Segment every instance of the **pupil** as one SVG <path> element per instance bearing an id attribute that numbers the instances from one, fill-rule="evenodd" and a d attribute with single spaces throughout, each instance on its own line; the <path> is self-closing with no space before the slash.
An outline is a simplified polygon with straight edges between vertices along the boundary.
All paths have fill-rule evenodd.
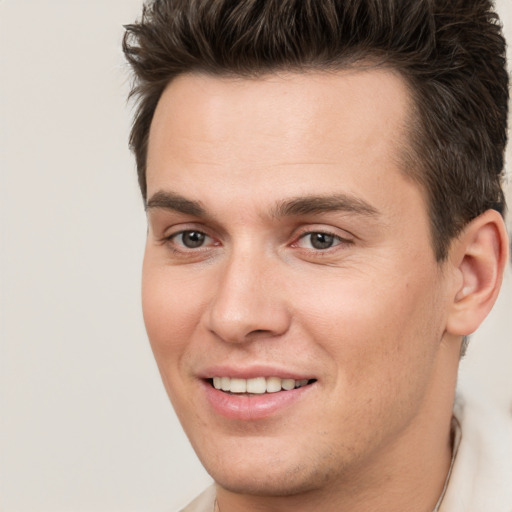
<path id="1" fill-rule="evenodd" d="M 326 249 L 331 247 L 333 243 L 334 239 L 333 235 L 322 233 L 315 233 L 311 235 L 311 245 L 316 249 Z"/>
<path id="2" fill-rule="evenodd" d="M 203 233 L 194 231 L 188 231 L 182 234 L 182 240 L 184 245 L 188 248 L 196 248 L 201 246 L 204 242 L 205 236 Z"/>

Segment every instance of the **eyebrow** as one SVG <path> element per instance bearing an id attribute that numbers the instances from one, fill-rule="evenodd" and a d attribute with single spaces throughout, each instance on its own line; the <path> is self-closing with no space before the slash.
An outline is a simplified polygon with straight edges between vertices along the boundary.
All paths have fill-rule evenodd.
<path id="1" fill-rule="evenodd" d="M 372 217 L 378 216 L 380 211 L 361 198 L 347 194 L 335 194 L 326 196 L 301 196 L 280 201 L 271 209 L 271 216 L 276 218 L 308 215 L 332 212 L 343 212 Z M 146 211 L 150 209 L 157 208 L 175 211 L 181 213 L 198 217 L 207 217 L 207 212 L 200 202 L 188 199 L 176 193 L 168 191 L 158 191 L 148 200 L 145 207 Z"/>
<path id="2" fill-rule="evenodd" d="M 369 203 L 362 199 L 348 194 L 335 194 L 327 196 L 302 196 L 286 200 L 279 202 L 272 212 L 272 216 L 279 217 L 296 216 L 334 212 L 345 212 L 365 216 L 374 217 L 379 215 L 379 211 Z"/>
<path id="3" fill-rule="evenodd" d="M 206 211 L 200 203 L 196 201 L 190 200 L 176 193 L 160 191 L 154 194 L 147 202 L 145 206 L 146 211 L 150 209 L 157 208 L 175 211 L 180 213 L 200 217 L 206 216 Z"/>

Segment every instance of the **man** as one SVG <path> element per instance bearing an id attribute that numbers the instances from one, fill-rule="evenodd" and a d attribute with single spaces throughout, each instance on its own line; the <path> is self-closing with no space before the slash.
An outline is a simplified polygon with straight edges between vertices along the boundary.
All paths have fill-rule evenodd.
<path id="1" fill-rule="evenodd" d="M 134 93 L 140 100 L 131 135 L 149 226 L 143 273 L 143 309 L 147 330 L 166 390 L 192 445 L 216 484 L 185 511 L 364 511 L 453 512 L 512 511 L 510 441 L 505 423 L 493 422 L 491 432 L 480 431 L 463 397 L 454 402 L 458 364 L 467 336 L 477 328 L 494 304 L 507 260 L 507 238 L 502 217 L 505 207 L 501 183 L 506 132 L 508 86 L 501 29 L 488 1 L 312 0 L 172 0 L 155 2 L 145 10 L 140 23 L 128 26 L 123 48 L 137 76 Z M 500 443 L 493 453 L 489 438 Z"/>

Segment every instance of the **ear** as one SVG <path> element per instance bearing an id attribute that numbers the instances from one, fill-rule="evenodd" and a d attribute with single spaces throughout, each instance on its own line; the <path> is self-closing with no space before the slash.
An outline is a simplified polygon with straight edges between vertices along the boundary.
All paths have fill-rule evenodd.
<path id="1" fill-rule="evenodd" d="M 453 295 L 447 323 L 447 332 L 457 336 L 467 336 L 476 330 L 485 318 L 493 306 L 500 290 L 504 272 L 508 259 L 508 239 L 504 222 L 502 217 L 496 210 L 488 210 L 476 218 L 467 225 L 463 232 L 452 244 L 449 258 L 457 275 L 453 291 Z"/>

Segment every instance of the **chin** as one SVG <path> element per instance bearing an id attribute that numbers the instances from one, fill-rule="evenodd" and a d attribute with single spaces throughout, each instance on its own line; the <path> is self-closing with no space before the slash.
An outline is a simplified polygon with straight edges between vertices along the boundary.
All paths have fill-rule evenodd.
<path id="1" fill-rule="evenodd" d="M 304 462 L 281 460 L 277 454 L 273 454 L 266 460 L 257 461 L 253 459 L 245 461 L 235 455 L 229 457 L 228 461 L 221 466 L 217 458 L 212 465 L 206 461 L 202 461 L 207 471 L 219 486 L 233 493 L 244 495 L 273 497 L 297 495 L 307 493 L 326 486 L 333 475 L 322 468 L 308 466 Z"/>
<path id="2" fill-rule="evenodd" d="M 318 487 L 314 485 L 306 478 L 297 477 L 298 475 L 291 476 L 287 474 L 271 475 L 255 475 L 256 470 L 253 470 L 250 475 L 221 475 L 214 473 L 210 473 L 218 485 L 227 490 L 235 494 L 267 497 L 281 497 L 302 494 L 313 490 Z"/>

